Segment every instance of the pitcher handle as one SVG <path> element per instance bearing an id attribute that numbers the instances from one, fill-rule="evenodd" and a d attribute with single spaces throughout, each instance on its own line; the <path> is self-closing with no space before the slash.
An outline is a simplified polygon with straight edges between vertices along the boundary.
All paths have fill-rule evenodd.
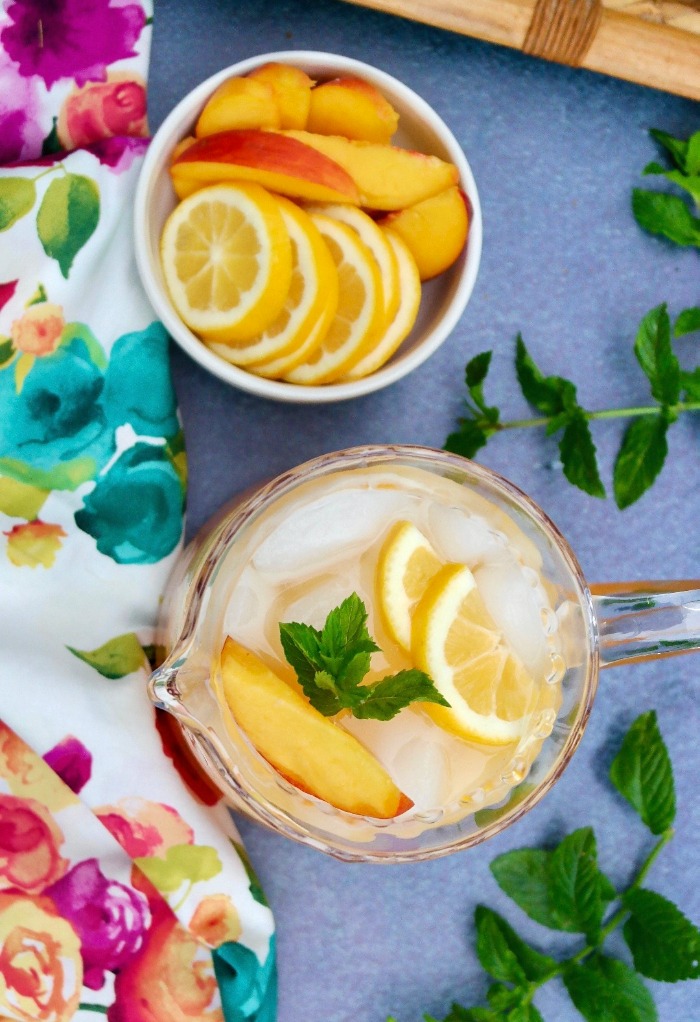
<path id="1" fill-rule="evenodd" d="M 646 581 L 623 583 L 598 584 L 590 587 L 599 631 L 600 666 L 605 667 L 625 662 L 655 659 L 700 650 L 700 579 L 677 581 Z"/>

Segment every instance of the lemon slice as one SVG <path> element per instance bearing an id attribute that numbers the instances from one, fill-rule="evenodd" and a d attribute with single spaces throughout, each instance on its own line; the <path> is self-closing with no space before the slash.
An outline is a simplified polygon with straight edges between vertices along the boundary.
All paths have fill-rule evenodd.
<path id="1" fill-rule="evenodd" d="M 422 292 L 420 277 L 417 265 L 407 245 L 395 232 L 384 230 L 383 232 L 396 257 L 399 274 L 399 289 L 400 301 L 393 318 L 387 324 L 380 339 L 373 347 L 346 375 L 347 380 L 357 380 L 377 370 L 394 354 L 413 328 L 419 309 Z"/>
<path id="2" fill-rule="evenodd" d="M 161 258 L 166 284 L 176 310 L 187 326 L 208 339 L 226 343 L 253 337 L 268 327 L 282 311 L 290 288 L 292 269 L 292 249 L 278 201 L 257 184 L 220 184 L 198 191 L 176 206 L 167 221 L 161 239 Z"/>
<path id="3" fill-rule="evenodd" d="M 382 300 L 385 322 L 390 323 L 396 314 L 401 296 L 399 277 L 399 267 L 393 246 L 389 243 L 384 232 L 369 215 L 359 208 L 339 203 L 316 204 L 306 207 L 308 211 L 322 214 L 347 225 L 353 229 L 370 251 L 376 262 L 380 275 L 382 290 Z"/>
<path id="4" fill-rule="evenodd" d="M 309 330 L 305 338 L 289 352 L 274 359 L 257 362 L 247 367 L 249 371 L 268 379 L 282 379 L 284 375 L 309 358 L 321 345 L 330 324 L 337 310 L 338 298 L 337 287 L 329 293 L 327 304 L 315 323 Z"/>
<path id="5" fill-rule="evenodd" d="M 333 382 L 352 368 L 370 349 L 375 342 L 384 320 L 381 281 L 376 263 L 368 248 L 351 228 L 322 214 L 310 213 L 311 218 L 328 246 L 338 272 L 339 284 L 339 296 L 338 307 L 321 344 L 311 356 L 297 367 L 284 375 L 284 379 L 294 383 L 312 385 Z"/>
<path id="6" fill-rule="evenodd" d="M 277 197 L 283 221 L 289 235 L 292 251 L 292 266 L 291 281 L 286 301 L 279 315 L 263 332 L 248 340 L 231 342 L 226 345 L 216 342 L 207 342 L 210 348 L 231 363 L 242 366 L 279 359 L 300 349 L 324 312 L 331 306 L 337 307 L 338 293 L 338 274 L 326 244 L 308 216 L 292 202 L 281 197 Z"/>
<path id="7" fill-rule="evenodd" d="M 221 685 L 223 697 L 237 723 L 260 754 L 292 784 L 340 809 L 356 814 L 388 819 L 400 814 L 412 806 L 374 756 L 350 734 L 322 715 L 299 693 L 293 689 L 252 652 L 229 637 L 223 647 L 221 658 Z"/>
<path id="8" fill-rule="evenodd" d="M 410 521 L 399 521 L 392 528 L 380 551 L 376 573 L 376 587 L 379 609 L 388 632 L 400 646 L 408 651 L 411 647 L 412 613 L 431 579 L 443 565 L 426 536 Z"/>
<path id="9" fill-rule="evenodd" d="M 447 564 L 433 576 L 414 612 L 412 631 L 412 651 L 416 666 L 430 675 L 438 689 L 450 704 L 449 708 L 424 703 L 424 709 L 443 728 L 465 738 L 493 745 L 503 745 L 518 740 L 525 733 L 533 711 L 538 704 L 540 687 L 506 645 L 484 605 L 470 570 L 465 565 Z"/>

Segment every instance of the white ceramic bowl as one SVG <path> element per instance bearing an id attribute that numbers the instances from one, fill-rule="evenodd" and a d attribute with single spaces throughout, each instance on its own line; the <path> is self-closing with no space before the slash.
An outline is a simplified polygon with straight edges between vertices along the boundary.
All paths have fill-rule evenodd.
<path id="1" fill-rule="evenodd" d="M 462 314 L 472 292 L 479 266 L 482 241 L 481 210 L 476 185 L 468 163 L 451 131 L 428 104 L 397 79 L 365 63 L 338 55 L 312 51 L 285 51 L 259 55 L 225 68 L 195 88 L 174 108 L 154 136 L 143 165 L 136 193 L 134 229 L 136 258 L 140 276 L 153 307 L 176 343 L 206 369 L 235 387 L 266 398 L 297 403 L 317 403 L 343 400 L 371 393 L 402 378 L 425 361 L 446 340 Z M 399 129 L 393 141 L 397 145 L 433 154 L 457 165 L 461 184 L 470 201 L 472 213 L 467 247 L 455 264 L 437 278 L 424 284 L 420 310 L 414 329 L 396 353 L 382 368 L 361 380 L 317 386 L 302 386 L 263 378 L 227 362 L 211 351 L 188 329 L 176 313 L 166 289 L 159 258 L 159 243 L 164 223 L 177 202 L 168 171 L 170 156 L 175 144 L 189 134 L 206 100 L 223 81 L 234 75 L 242 75 L 271 60 L 299 66 L 316 80 L 332 78 L 344 74 L 356 75 L 376 85 L 400 115 Z"/>

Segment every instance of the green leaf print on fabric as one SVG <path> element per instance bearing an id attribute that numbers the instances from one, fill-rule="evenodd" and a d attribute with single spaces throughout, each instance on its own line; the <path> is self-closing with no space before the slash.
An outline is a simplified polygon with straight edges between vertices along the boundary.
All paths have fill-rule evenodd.
<path id="1" fill-rule="evenodd" d="M 15 177 L 0 178 L 0 231 L 4 231 L 10 228 L 20 219 L 29 212 L 34 204 L 36 196 L 36 189 L 33 181 L 25 178 Z"/>
<path id="2" fill-rule="evenodd" d="M 194 884 L 212 879 L 223 871 L 223 867 L 217 850 L 211 846 L 188 844 L 177 844 L 168 848 L 164 857 L 134 857 L 134 863 L 160 893 L 167 896 L 174 894 L 184 887 L 184 891 L 176 904 L 171 904 L 173 911 L 177 911 L 187 898 Z"/>
<path id="3" fill-rule="evenodd" d="M 57 260 L 63 277 L 67 278 L 76 256 L 93 234 L 98 224 L 100 212 L 99 189 L 94 181 L 82 175 L 68 173 L 63 177 L 51 182 L 42 200 L 37 216 L 37 229 L 40 240 L 46 254 Z"/>
<path id="4" fill-rule="evenodd" d="M 10 517 L 22 518 L 28 521 L 36 519 L 48 495 L 49 491 L 5 477 L 0 477 L 0 512 Z"/>
<path id="5" fill-rule="evenodd" d="M 137 636 L 132 632 L 115 637 L 96 649 L 91 651 L 79 650 L 70 646 L 65 647 L 74 655 L 96 670 L 104 677 L 110 679 L 120 679 L 135 672 L 147 664 L 146 656 Z"/>

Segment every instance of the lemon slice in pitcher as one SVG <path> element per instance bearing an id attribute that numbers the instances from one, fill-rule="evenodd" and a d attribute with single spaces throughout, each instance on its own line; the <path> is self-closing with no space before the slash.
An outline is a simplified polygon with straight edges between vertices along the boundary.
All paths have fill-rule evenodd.
<path id="1" fill-rule="evenodd" d="M 376 575 L 376 585 L 379 608 L 388 632 L 403 649 L 410 650 L 411 646 L 412 613 L 431 579 L 443 565 L 426 536 L 410 521 L 399 521 L 392 528 L 380 551 Z"/>
<path id="2" fill-rule="evenodd" d="M 416 666 L 430 675 L 439 691 L 450 704 L 449 708 L 426 703 L 423 707 L 439 726 L 464 738 L 492 745 L 504 745 L 518 740 L 526 732 L 532 713 L 540 699 L 540 686 L 528 673 L 517 657 L 504 643 L 482 600 L 471 571 L 465 565 L 449 564 L 439 570 L 429 582 L 413 616 L 412 633 L 412 651 Z"/>

